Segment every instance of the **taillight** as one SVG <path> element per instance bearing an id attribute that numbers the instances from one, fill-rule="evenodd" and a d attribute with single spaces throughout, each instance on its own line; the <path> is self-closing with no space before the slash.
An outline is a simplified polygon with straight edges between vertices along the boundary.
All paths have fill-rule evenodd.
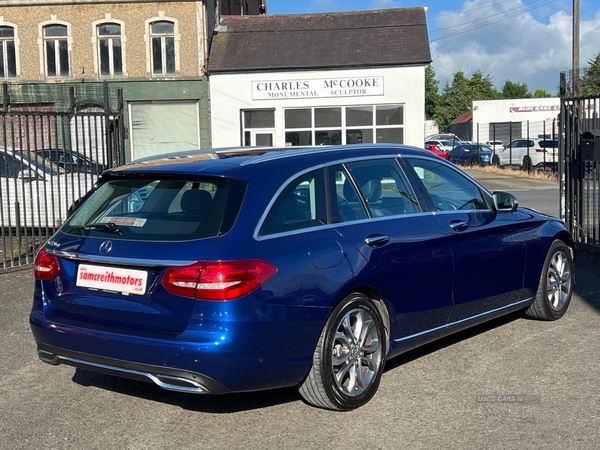
<path id="1" fill-rule="evenodd" d="M 59 275 L 60 269 L 59 262 L 57 257 L 48 253 L 45 248 L 41 248 L 38 253 L 35 260 L 34 271 L 34 278 L 40 280 L 51 280 L 55 278 Z"/>
<path id="2" fill-rule="evenodd" d="M 542 148 L 538 148 L 537 150 L 536 148 L 536 152 L 540 153 L 544 153 L 548 151 L 547 150 Z"/>
<path id="3" fill-rule="evenodd" d="M 172 294 L 207 300 L 230 300 L 238 298 L 249 293 L 262 285 L 276 274 L 277 268 L 268 262 L 260 260 L 241 260 L 237 261 L 224 261 L 200 262 L 184 267 L 170 267 L 163 277 L 162 283 L 166 290 Z"/>

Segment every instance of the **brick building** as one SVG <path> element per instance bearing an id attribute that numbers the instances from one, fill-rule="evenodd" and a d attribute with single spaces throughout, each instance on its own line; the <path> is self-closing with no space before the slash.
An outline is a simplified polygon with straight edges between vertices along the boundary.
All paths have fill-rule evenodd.
<path id="1" fill-rule="evenodd" d="M 123 89 L 127 153 L 133 158 L 159 153 L 210 145 L 207 64 L 210 42 L 219 11 L 230 14 L 259 14 L 266 9 L 264 0 L 216 0 L 194 1 L 168 0 L 160 1 L 138 0 L 0 0 L 0 81 L 12 85 L 12 100 L 18 99 L 18 86 L 31 83 L 72 84 L 108 82 L 111 87 Z M 46 105 L 56 102 L 42 93 L 35 98 Z"/>

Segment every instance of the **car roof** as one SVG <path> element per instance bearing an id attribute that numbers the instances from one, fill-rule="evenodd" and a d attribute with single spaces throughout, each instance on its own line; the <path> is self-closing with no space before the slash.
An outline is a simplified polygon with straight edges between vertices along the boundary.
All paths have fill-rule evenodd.
<path id="1" fill-rule="evenodd" d="M 489 149 L 489 146 L 484 144 L 476 144 L 468 143 L 466 144 L 457 144 L 455 147 L 455 149 L 460 148 L 469 148 L 467 149 L 479 148 L 484 151 L 489 151 L 486 149 Z"/>
<path id="2" fill-rule="evenodd" d="M 355 144 L 357 145 L 333 146 L 265 148 L 266 147 L 236 147 L 213 149 L 199 149 L 147 157 L 135 160 L 123 166 L 116 167 L 105 172 L 104 176 L 109 178 L 121 176 L 130 173 L 175 173 L 179 174 L 228 176 L 246 178 L 243 173 L 251 170 L 251 166 L 263 166 L 268 165 L 284 170 L 288 168 L 294 172 L 300 170 L 304 167 L 311 167 L 335 161 L 364 157 L 380 156 L 417 155 L 423 155 L 430 156 L 430 152 L 420 148 L 397 144 Z"/>

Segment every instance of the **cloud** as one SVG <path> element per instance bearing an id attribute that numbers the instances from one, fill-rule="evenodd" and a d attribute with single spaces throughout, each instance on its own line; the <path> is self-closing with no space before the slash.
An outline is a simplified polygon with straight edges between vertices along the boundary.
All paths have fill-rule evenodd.
<path id="1" fill-rule="evenodd" d="M 501 2 L 490 0 L 475 0 L 464 3 L 463 8 L 459 13 L 442 12 L 429 23 L 433 67 L 442 86 L 451 81 L 454 73 L 462 70 L 469 78 L 477 69 L 491 76 L 497 89 L 501 89 L 506 80 L 526 83 L 531 93 L 540 87 L 554 94 L 558 91 L 560 72 L 571 69 L 572 65 L 572 16 L 564 11 L 556 12 L 546 20 L 532 13 L 542 14 L 538 11 L 527 11 L 528 5 L 519 0 L 512 0 Z M 600 51 L 600 28 L 597 21 L 582 21 L 581 26 L 581 65 L 585 66 L 590 58 Z M 595 15 L 600 19 L 600 11 Z"/>

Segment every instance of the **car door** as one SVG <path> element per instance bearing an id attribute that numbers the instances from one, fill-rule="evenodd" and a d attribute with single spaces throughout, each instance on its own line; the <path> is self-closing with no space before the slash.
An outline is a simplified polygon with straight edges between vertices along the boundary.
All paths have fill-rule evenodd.
<path id="1" fill-rule="evenodd" d="M 332 214 L 338 232 L 353 245 L 367 261 L 374 274 L 379 277 L 385 289 L 382 293 L 388 302 L 392 321 L 392 339 L 398 343 L 429 330 L 435 330 L 445 326 L 452 309 L 452 288 L 453 268 L 448 236 L 439 222 L 431 212 L 423 211 L 422 207 L 395 158 L 386 158 L 353 162 L 328 168 L 330 185 L 335 187 L 330 197 L 338 201 L 332 201 Z M 376 280 L 370 280 L 376 285 Z"/>
<path id="2" fill-rule="evenodd" d="M 436 211 L 435 215 L 448 235 L 454 263 L 453 311 L 450 319 L 451 323 L 470 318 L 494 309 L 508 306 L 521 300 L 524 295 L 523 277 L 525 268 L 526 254 L 525 233 L 521 224 L 509 213 L 498 214 L 492 207 L 491 200 L 475 182 L 454 168 L 428 159 L 409 158 L 405 160 L 412 169 L 423 191 L 427 193 Z"/>

